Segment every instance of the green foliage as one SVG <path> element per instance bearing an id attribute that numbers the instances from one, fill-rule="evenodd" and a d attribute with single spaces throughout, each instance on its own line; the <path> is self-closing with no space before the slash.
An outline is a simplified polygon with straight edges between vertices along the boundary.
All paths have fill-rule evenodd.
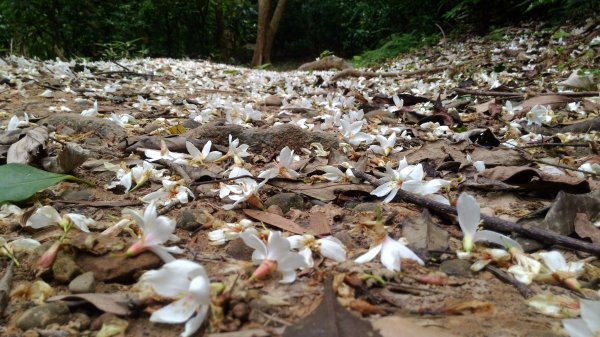
<path id="1" fill-rule="evenodd" d="M 12 163 L 0 166 L 0 204 L 11 201 L 22 201 L 27 199 L 36 193 L 44 189 L 64 180 L 70 180 L 80 182 L 84 181 L 70 175 L 60 174 L 49 172 L 32 167 L 28 165 Z"/>
<path id="2" fill-rule="evenodd" d="M 123 42 L 121 41 L 115 41 L 104 43 L 97 44 L 103 49 L 100 52 L 101 58 L 109 60 L 115 60 L 124 58 L 139 57 L 144 57 L 148 52 L 148 48 L 140 48 L 136 46 L 136 42 L 140 41 L 142 39 L 137 39 Z"/>
<path id="3" fill-rule="evenodd" d="M 418 47 L 429 44 L 431 44 L 438 39 L 434 37 L 424 38 L 420 38 L 415 34 L 406 34 L 398 35 L 394 34 L 377 49 L 366 51 L 357 56 L 352 59 L 352 63 L 354 66 L 365 67 L 376 65 L 388 59 L 394 58 L 403 53 L 406 53 Z"/>

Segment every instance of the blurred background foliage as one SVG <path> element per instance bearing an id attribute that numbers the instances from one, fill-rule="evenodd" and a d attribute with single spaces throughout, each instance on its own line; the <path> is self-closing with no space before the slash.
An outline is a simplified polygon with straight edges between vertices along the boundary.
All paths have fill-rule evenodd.
<path id="1" fill-rule="evenodd" d="M 252 47 L 256 37 L 257 3 L 251 0 L 127 0 L 115 1 L 93 0 L 0 0 L 0 52 L 43 58 L 65 58 L 116 59 L 124 57 L 182 57 L 210 59 L 234 63 L 248 63 L 252 55 Z M 565 19 L 584 20 L 592 13 L 600 13 L 600 0 L 343 0 L 288 0 L 282 21 L 276 36 L 272 57 L 275 62 L 299 62 L 313 59 L 326 49 L 344 58 L 353 58 L 359 64 L 372 64 L 425 44 L 436 43 L 442 36 L 441 29 L 448 35 L 475 34 L 484 35 L 499 27 L 517 23 L 525 20 L 544 20 L 551 23 L 564 23 Z"/>

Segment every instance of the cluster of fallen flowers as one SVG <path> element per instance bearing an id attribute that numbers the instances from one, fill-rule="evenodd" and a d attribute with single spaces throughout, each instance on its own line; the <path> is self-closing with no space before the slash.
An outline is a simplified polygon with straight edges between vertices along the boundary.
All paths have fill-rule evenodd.
<path id="1" fill-rule="evenodd" d="M 451 125 L 445 125 L 432 101 L 440 95 L 447 96 L 458 81 L 467 80 L 445 72 L 429 81 L 413 81 L 402 89 L 382 78 L 339 80 L 327 95 L 320 93 L 323 89 L 308 83 L 316 83 L 319 75 L 327 82 L 333 74 L 329 72 L 303 73 L 299 76 L 289 76 L 266 71 L 247 73 L 248 87 L 252 88 L 251 101 L 255 103 L 265 100 L 266 88 L 274 88 L 283 101 L 277 120 L 258 111 L 255 105 L 217 94 L 196 98 L 203 108 L 195 104 L 176 105 L 168 98 L 169 88 L 159 82 L 145 81 L 145 87 L 157 99 L 138 98 L 131 108 L 145 113 L 159 107 L 167 107 L 171 115 L 191 119 L 202 125 L 224 116 L 226 123 L 248 128 L 267 122 L 273 125 L 289 123 L 306 130 L 331 132 L 337 135 L 346 161 L 338 165 L 325 165 L 320 168 L 323 174 L 309 178 L 316 181 L 360 183 L 351 159 L 363 154 L 369 157 L 371 168 L 379 173 L 379 186 L 370 193 L 385 203 L 391 202 L 400 190 L 419 195 L 444 204 L 452 204 L 456 181 L 427 177 L 423 163 L 409 164 L 403 154 L 415 138 L 462 140 L 469 136 Z M 139 280 L 151 285 L 156 294 L 176 301 L 152 313 L 150 319 L 155 322 L 179 324 L 185 322 L 184 337 L 198 330 L 208 313 L 210 302 L 210 276 L 199 263 L 175 258 L 184 254 L 184 250 L 168 242 L 176 242 L 174 219 L 158 213 L 158 208 L 190 203 L 197 197 L 184 180 L 178 180 L 153 164 L 160 161 L 201 168 L 216 165 L 226 178 L 213 192 L 226 203 L 222 207 L 228 211 L 246 204 L 262 210 L 261 191 L 272 179 L 280 178 L 299 180 L 305 178 L 296 164 L 309 157 L 327 157 L 327 151 L 318 143 L 297 153 L 289 147 L 284 147 L 271 165 L 259 171 L 251 165 L 252 149 L 229 134 L 227 152 L 214 151 L 209 139 L 201 150 L 188 141 L 185 145 L 188 153 L 172 152 L 162 140 L 159 149 L 141 149 L 146 159 L 132 167 L 123 164 L 105 163 L 105 169 L 115 172 L 115 178 L 105 186 L 112 191 L 121 188 L 127 193 L 145 193 L 140 199 L 147 204 L 144 210 L 123 209 L 122 219 L 104 231 L 101 235 L 119 235 L 122 231 L 133 234 L 135 241 L 124 254 L 131 257 L 149 249 L 166 263 L 159 269 L 146 272 Z M 584 271 L 585 261 L 568 262 L 559 251 L 526 254 L 516 241 L 505 235 L 487 230 L 479 230 L 480 209 L 474 197 L 464 192 L 457 197 L 458 221 L 463 232 L 463 249 L 456 254 L 461 258 L 474 261 L 472 269 L 478 271 L 493 263 L 504 267 L 521 283 L 556 281 L 578 292 L 582 291 L 578 279 Z M 237 238 L 253 249 L 252 262 L 257 266 L 249 280 L 262 280 L 274 273 L 280 273 L 282 283 L 293 283 L 298 276 L 296 271 L 314 267 L 313 253 L 338 263 L 345 261 L 351 252 L 334 236 L 290 235 L 269 229 L 245 219 L 235 222 L 226 223 L 206 234 L 213 244 L 220 245 Z M 502 137 L 504 146 L 513 147 L 544 139 L 543 135 L 533 132 L 531 127 L 552 124 L 563 114 L 571 121 L 598 113 L 584 108 L 580 104 L 598 102 L 600 97 L 591 97 L 568 105 L 565 110 L 540 103 L 526 108 L 508 100 L 495 107 L 504 125 L 496 131 Z M 400 272 L 403 258 L 422 265 L 426 262 L 408 248 L 406 240 L 392 238 L 382 222 L 377 222 L 367 232 L 372 244 L 366 252 L 353 258 L 356 263 L 372 262 L 378 255 L 383 266 L 391 272 Z M 34 229 L 58 225 L 64 234 L 40 257 L 39 266 L 45 269 L 51 265 L 67 235 L 74 228 L 87 233 L 95 221 L 78 213 L 61 214 L 49 205 L 37 209 L 26 223 Z M 368 120 L 355 97 L 370 102 L 377 101 L 372 91 L 373 86 L 391 98 L 383 106 L 385 111 L 396 114 L 411 110 L 423 120 L 413 129 L 389 126 Z M 597 302 L 581 300 L 581 319 L 563 321 L 565 328 L 572 336 L 592 336 L 600 329 L 597 324 L 599 313 Z M 515 80 L 515 74 L 482 71 L 473 76 L 480 86 L 491 90 Z M 31 250 L 40 245 L 36 241 L 21 238 L 1 243 L 0 252 L 15 261 L 17 252 Z M 113 114 L 107 120 L 132 132 L 139 132 L 142 123 L 128 114 Z M 529 40 L 514 39 L 514 46 L 532 60 L 544 57 L 544 49 L 533 46 Z M 578 88 L 589 75 L 584 71 L 554 85 L 559 89 Z M 22 117 L 12 116 L 5 130 L 18 130 L 32 125 L 33 117 L 26 114 Z M 599 139 L 595 131 L 582 134 L 567 133 L 555 135 L 563 141 L 590 141 Z M 128 84 L 115 81 L 92 91 L 98 95 L 108 97 Z M 397 94 L 401 91 L 433 98 L 409 107 Z M 225 82 L 218 88 L 210 87 L 209 71 L 224 72 L 220 66 L 207 65 L 199 76 L 207 79 L 204 89 L 229 90 Z M 576 164 L 582 176 L 599 171 L 598 164 L 591 161 Z M 45 63 L 55 74 L 72 75 L 68 63 Z M 100 116 L 98 100 L 81 102 L 93 106 L 80 112 L 85 116 Z M 178 124 L 166 118 L 157 118 L 157 135 Z M 479 172 L 485 170 L 486 163 L 467 153 L 466 162 Z M 192 63 L 173 63 L 173 73 L 185 73 L 198 64 Z M 299 108 L 318 111 L 317 117 L 300 118 L 292 111 Z M 22 69 L 35 68 L 32 60 L 12 58 Z M 160 181 L 161 188 L 150 192 L 143 188 L 151 181 Z M 72 108 L 51 106 L 50 111 L 69 112 Z M 482 241 L 490 242 L 504 248 L 484 248 Z M 39 94 L 44 98 L 52 98 L 52 90 Z M 473 116 L 466 112 L 459 112 L 464 121 Z M 171 64 L 170 60 L 158 60 L 155 65 Z M 555 174 L 568 175 L 564 170 L 554 169 Z M 19 82 L 16 90 L 25 92 Z M 405 63 L 419 63 L 415 58 Z M 140 66 L 140 61 L 127 66 Z"/>

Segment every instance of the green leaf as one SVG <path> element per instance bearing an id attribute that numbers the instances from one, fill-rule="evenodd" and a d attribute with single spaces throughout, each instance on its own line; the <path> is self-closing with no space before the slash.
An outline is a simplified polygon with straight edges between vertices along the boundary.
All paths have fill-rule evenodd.
<path id="1" fill-rule="evenodd" d="M 64 180 L 68 180 L 90 184 L 89 183 L 70 175 L 60 174 L 44 171 L 25 164 L 10 163 L 0 167 L 0 204 L 10 201 L 21 201 L 27 199 L 36 193 L 44 189 Z"/>

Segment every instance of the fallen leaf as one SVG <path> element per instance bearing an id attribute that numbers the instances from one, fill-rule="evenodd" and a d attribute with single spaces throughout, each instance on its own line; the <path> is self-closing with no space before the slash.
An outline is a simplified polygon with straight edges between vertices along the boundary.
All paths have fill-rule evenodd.
<path id="1" fill-rule="evenodd" d="M 494 303 L 476 300 L 472 300 L 468 301 L 452 304 L 448 305 L 441 310 L 445 314 L 457 315 L 465 312 L 476 313 L 487 313 L 495 311 L 495 305 Z"/>
<path id="2" fill-rule="evenodd" d="M 388 316 L 377 319 L 373 321 L 373 326 L 378 329 L 382 337 L 455 337 L 457 336 L 447 332 L 444 328 L 435 326 L 427 327 L 419 325 L 419 320 L 397 316 Z"/>
<path id="3" fill-rule="evenodd" d="M 57 156 L 42 158 L 42 166 L 48 171 L 56 173 L 67 173 L 72 171 L 86 161 L 90 154 L 90 151 L 83 148 L 77 144 L 73 143 L 67 143 Z"/>
<path id="4" fill-rule="evenodd" d="M 128 296 L 124 293 L 111 293 L 107 294 L 101 293 L 86 293 L 82 294 L 77 294 L 53 296 L 47 300 L 48 302 L 59 301 L 68 301 L 77 302 L 82 300 L 90 303 L 102 311 L 119 315 L 129 315 L 130 311 L 128 307 Z"/>
<path id="5" fill-rule="evenodd" d="M 309 315 L 294 325 L 287 327 L 283 333 L 283 337 L 304 337 L 308 336 L 315 337 L 372 337 L 381 336 L 378 332 L 373 329 L 371 323 L 354 315 L 340 305 L 332 289 L 331 279 L 325 281 L 325 287 L 322 301 L 318 307 Z"/>
<path id="6" fill-rule="evenodd" d="M 288 219 L 276 214 L 262 211 L 258 210 L 248 209 L 244 209 L 243 212 L 247 215 L 258 220 L 287 231 L 297 234 L 305 234 L 309 231 L 296 223 Z"/>
<path id="7" fill-rule="evenodd" d="M 0 166 L 0 186 L 3 186 L 0 190 L 0 204 L 9 201 L 21 201 L 29 198 L 34 194 L 63 180 L 69 180 L 79 182 L 85 182 L 73 176 L 48 172 L 23 164 L 12 163 L 6 165 Z"/>
<path id="8" fill-rule="evenodd" d="M 330 221 L 323 212 L 315 212 L 310 215 L 309 220 L 309 231 L 315 235 L 323 235 L 331 233 Z"/>
<path id="9" fill-rule="evenodd" d="M 523 110 L 527 110 L 527 111 L 536 105 L 546 106 L 550 106 L 553 108 L 559 108 L 563 107 L 570 101 L 569 97 L 561 95 L 542 95 L 536 96 L 531 98 L 524 101 L 520 104 L 523 108 Z"/>
<path id="10" fill-rule="evenodd" d="M 577 213 L 575 217 L 574 223 L 574 227 L 575 231 L 580 237 L 585 238 L 590 238 L 593 243 L 600 243 L 600 228 L 595 227 L 588 217 L 587 213 Z"/>
<path id="11" fill-rule="evenodd" d="M 419 252 L 436 251 L 446 251 L 448 248 L 448 232 L 441 228 L 435 226 L 428 210 L 424 210 L 419 217 L 411 218 L 407 218 L 402 228 L 402 235 L 407 239 L 410 244 L 410 246 Z"/>
<path id="12" fill-rule="evenodd" d="M 14 163 L 27 164 L 33 161 L 37 156 L 40 150 L 44 148 L 49 136 L 46 127 L 37 127 L 28 131 L 27 130 L 25 137 L 10 146 L 7 155 L 7 163 Z"/>
<path id="13" fill-rule="evenodd" d="M 600 212 L 600 191 L 596 191 L 582 195 L 576 195 L 563 192 L 559 192 L 556 197 L 541 224 L 542 227 L 553 231 L 563 235 L 569 235 L 573 233 L 575 220 L 578 213 L 583 213 L 587 214 L 588 218 L 595 218 Z"/>
<path id="14" fill-rule="evenodd" d="M 479 173 L 479 176 L 486 178 L 503 182 L 510 185 L 515 185 L 528 190 L 550 195 L 554 195 L 561 191 L 573 193 L 586 193 L 590 191 L 590 186 L 588 181 L 584 179 L 565 175 L 561 176 L 547 174 L 540 170 L 531 167 L 511 166 L 498 166 L 493 168 L 487 169 Z"/>

